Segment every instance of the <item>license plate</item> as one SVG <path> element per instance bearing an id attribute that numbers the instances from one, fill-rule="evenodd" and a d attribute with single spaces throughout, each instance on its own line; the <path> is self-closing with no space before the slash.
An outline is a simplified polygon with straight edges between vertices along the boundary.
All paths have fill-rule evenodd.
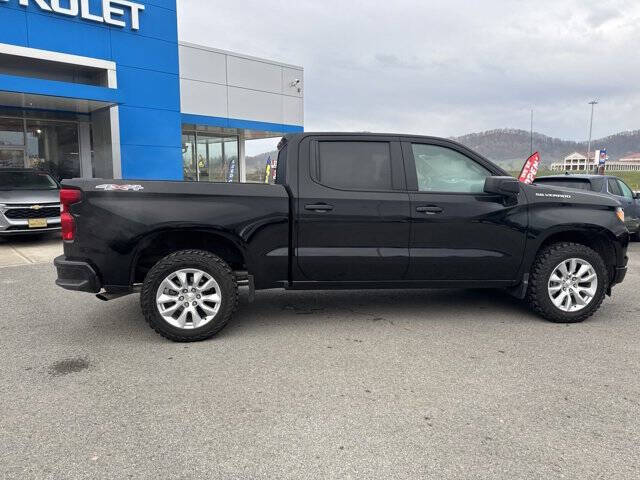
<path id="1" fill-rule="evenodd" d="M 48 226 L 47 221 L 47 219 L 30 219 L 29 218 L 28 223 L 29 228 L 45 228 Z"/>

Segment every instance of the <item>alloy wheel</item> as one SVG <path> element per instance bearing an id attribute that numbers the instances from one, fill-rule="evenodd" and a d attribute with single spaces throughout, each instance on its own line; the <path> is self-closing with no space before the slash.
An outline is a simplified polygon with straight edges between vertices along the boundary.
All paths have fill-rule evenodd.
<path id="1" fill-rule="evenodd" d="M 156 296 L 156 303 L 158 311 L 165 321 L 176 328 L 185 329 L 194 329 L 202 327 L 212 321 L 217 315 L 221 305 L 221 288 L 211 275 L 199 269 L 182 269 L 168 275 L 159 285 Z"/>
<path id="2" fill-rule="evenodd" d="M 548 294 L 554 305 L 559 309 L 566 312 L 576 312 L 582 310 L 590 304 L 596 294 L 598 285 L 598 278 L 595 269 L 590 263 L 583 259 L 577 258 L 571 258 L 563 261 L 554 268 L 548 282 Z"/>

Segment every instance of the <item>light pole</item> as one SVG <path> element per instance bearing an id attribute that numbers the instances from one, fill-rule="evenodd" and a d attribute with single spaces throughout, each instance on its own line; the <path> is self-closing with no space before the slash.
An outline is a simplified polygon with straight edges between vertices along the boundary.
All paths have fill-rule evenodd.
<path id="1" fill-rule="evenodd" d="M 531 115 L 530 134 L 530 155 L 533 155 L 533 120 L 534 112 L 532 108 L 531 110 Z"/>
<path id="2" fill-rule="evenodd" d="M 590 158 L 591 145 L 592 137 L 592 128 L 593 124 L 594 108 L 598 103 L 597 99 L 592 101 L 588 103 L 591 105 L 591 116 L 590 120 L 589 137 L 588 144 L 587 161 L 587 165 L 589 164 Z"/>

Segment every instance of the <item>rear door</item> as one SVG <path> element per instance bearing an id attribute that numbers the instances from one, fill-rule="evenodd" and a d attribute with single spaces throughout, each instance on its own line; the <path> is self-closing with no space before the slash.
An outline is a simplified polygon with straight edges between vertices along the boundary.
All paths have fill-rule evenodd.
<path id="1" fill-rule="evenodd" d="M 364 136 L 329 136 L 307 137 L 300 143 L 299 162 L 299 186 L 297 212 L 297 264 L 303 278 L 295 280 L 330 282 L 362 282 L 403 280 L 408 267 L 410 221 L 409 198 L 406 188 L 400 145 L 396 137 Z"/>
<path id="2" fill-rule="evenodd" d="M 522 192 L 517 199 L 484 193 L 484 183 L 487 176 L 504 174 L 490 164 L 463 147 L 445 141 L 417 139 L 412 142 L 403 142 L 403 152 L 407 168 L 407 186 L 410 191 L 412 224 L 410 247 L 410 265 L 408 279 L 417 280 L 463 282 L 467 281 L 506 282 L 516 279 L 525 247 L 527 223 L 527 211 L 526 200 Z"/>

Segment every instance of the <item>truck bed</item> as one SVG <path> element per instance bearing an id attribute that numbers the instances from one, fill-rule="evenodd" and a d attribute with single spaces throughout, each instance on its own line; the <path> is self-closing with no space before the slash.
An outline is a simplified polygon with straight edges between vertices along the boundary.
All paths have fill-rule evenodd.
<path id="1" fill-rule="evenodd" d="M 260 272 L 261 283 L 269 283 L 271 279 L 287 279 L 290 226 L 289 221 L 290 198 L 282 185 L 225 183 L 203 183 L 176 181 L 154 181 L 83 179 L 63 181 L 63 187 L 79 188 L 83 193 L 82 202 L 71 206 L 75 218 L 77 242 L 65 242 L 64 253 L 68 260 L 90 261 L 107 281 L 100 279 L 101 287 L 114 292 L 127 290 L 131 284 L 139 283 L 155 258 L 178 246 L 182 236 L 192 237 L 196 234 L 203 247 L 214 242 L 238 249 L 241 255 L 233 269 Z M 145 256 L 144 264 L 136 265 L 139 259 Z"/>

